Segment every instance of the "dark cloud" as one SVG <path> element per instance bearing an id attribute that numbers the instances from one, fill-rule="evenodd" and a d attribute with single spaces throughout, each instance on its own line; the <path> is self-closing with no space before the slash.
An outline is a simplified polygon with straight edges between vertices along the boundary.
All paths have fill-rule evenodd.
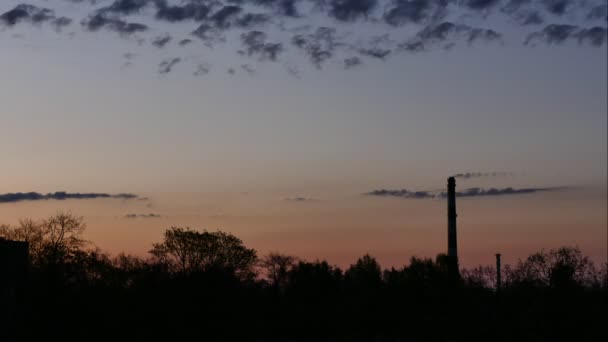
<path id="1" fill-rule="evenodd" d="M 507 0 L 501 9 L 502 12 L 510 14 L 523 10 L 527 9 L 530 5 L 532 0 Z"/>
<path id="2" fill-rule="evenodd" d="M 586 19 L 591 20 L 599 20 L 608 21 L 608 4 L 604 3 L 606 4 L 598 5 L 590 9 L 588 15 L 587 13 Z"/>
<path id="3" fill-rule="evenodd" d="M 517 20 L 519 24 L 523 26 L 530 25 L 539 25 L 543 23 L 544 23 L 544 19 L 542 17 L 539 12 L 534 11 L 530 11 L 532 12 L 528 12 L 517 14 L 515 16 L 516 21 Z"/>
<path id="4" fill-rule="evenodd" d="M 181 58 L 175 57 L 176 58 L 171 58 L 164 60 L 159 64 L 158 69 L 158 73 L 161 74 L 166 74 L 171 72 L 174 66 L 181 62 Z"/>
<path id="5" fill-rule="evenodd" d="M 208 21 L 215 27 L 222 29 L 227 29 L 234 24 L 235 24 L 238 19 L 239 14 L 243 11 L 241 7 L 232 5 L 229 5 L 222 8 L 209 17 Z"/>
<path id="6" fill-rule="evenodd" d="M 464 173 L 457 173 L 451 177 L 464 179 L 479 178 L 490 178 L 505 177 L 512 176 L 513 174 L 509 172 L 468 172 Z"/>
<path id="7" fill-rule="evenodd" d="M 169 35 L 162 35 L 164 36 L 159 36 L 155 38 L 152 42 L 152 46 L 153 45 L 159 48 L 162 48 L 172 40 L 172 37 Z"/>
<path id="8" fill-rule="evenodd" d="M 428 191 L 410 191 L 405 189 L 391 190 L 383 189 L 378 190 L 374 190 L 365 194 L 365 195 L 383 197 L 394 197 L 410 199 L 423 199 L 434 198 L 435 196 L 434 194 Z"/>
<path id="9" fill-rule="evenodd" d="M 344 59 L 344 68 L 347 69 L 348 69 L 361 65 L 362 63 L 361 59 L 359 57 L 353 56 L 355 57 L 351 57 Z"/>
<path id="10" fill-rule="evenodd" d="M 377 5 L 377 0 L 329 0 L 330 7 L 329 14 L 338 20 L 343 21 L 352 21 L 356 20 L 360 18 L 367 18 L 372 11 Z"/>
<path id="11" fill-rule="evenodd" d="M 248 64 L 242 64 L 241 67 L 242 70 L 246 72 L 246 73 L 250 75 L 254 75 L 255 73 L 255 68 Z"/>
<path id="12" fill-rule="evenodd" d="M 103 28 L 109 30 L 114 31 L 122 35 L 128 36 L 138 32 L 144 32 L 148 30 L 148 26 L 138 23 L 131 23 L 118 19 L 110 17 L 102 13 L 97 13 L 82 21 L 82 25 L 89 31 L 97 31 Z"/>
<path id="13" fill-rule="evenodd" d="M 285 201 L 292 202 L 297 202 L 301 203 L 304 202 L 315 202 L 319 201 L 319 200 L 312 198 L 300 196 L 296 196 L 298 197 L 286 198 L 285 197 Z"/>
<path id="14" fill-rule="evenodd" d="M 253 0 L 254 3 L 263 6 L 268 7 L 274 9 L 277 14 L 289 17 L 299 17 L 299 15 L 296 4 L 299 0 Z"/>
<path id="15" fill-rule="evenodd" d="M 336 31 L 334 28 L 326 27 L 320 27 L 312 34 L 299 34 L 292 37 L 292 44 L 301 49 L 308 55 L 313 65 L 319 69 L 320 69 L 324 62 L 332 57 L 336 47 L 342 43 L 338 43 L 335 35 Z"/>
<path id="16" fill-rule="evenodd" d="M 204 42 L 205 46 L 213 46 L 214 43 L 226 41 L 223 34 L 222 31 L 206 23 L 202 23 L 196 30 L 194 30 L 191 34 L 199 39 Z"/>
<path id="17" fill-rule="evenodd" d="M 9 203 L 23 201 L 50 200 L 82 199 L 110 198 L 123 199 L 134 199 L 138 197 L 137 195 L 128 193 L 115 194 L 99 193 L 76 193 L 58 192 L 43 194 L 35 192 L 29 192 L 25 193 L 10 193 L 0 194 L 0 203 Z"/>
<path id="18" fill-rule="evenodd" d="M 527 188 L 516 189 L 509 187 L 505 188 L 491 188 L 487 189 L 479 188 L 470 188 L 460 192 L 456 192 L 456 197 L 469 197 L 492 196 L 515 195 L 519 195 L 560 190 L 567 189 L 563 187 Z M 411 191 L 404 189 L 390 190 L 382 189 L 365 193 L 365 195 L 381 197 L 393 197 L 409 199 L 420 199 L 447 198 L 447 192 L 416 191 Z"/>
<path id="19" fill-rule="evenodd" d="M 61 17 L 57 18 L 52 21 L 52 25 L 54 26 L 57 31 L 61 31 L 64 27 L 70 26 L 73 21 L 72 19 L 65 17 Z"/>
<path id="20" fill-rule="evenodd" d="M 169 6 L 165 0 L 157 1 L 157 11 L 155 15 L 157 19 L 172 22 L 179 22 L 187 20 L 201 21 L 206 20 L 212 8 L 205 3 L 197 1 L 193 1 L 182 6 Z"/>
<path id="21" fill-rule="evenodd" d="M 570 5 L 571 0 L 542 0 L 542 2 L 547 11 L 553 14 L 562 16 L 561 15 L 565 14 L 565 13 Z"/>
<path id="22" fill-rule="evenodd" d="M 398 26 L 410 23 L 418 24 L 433 20 L 439 19 L 445 16 L 446 12 L 447 0 L 393 0 L 390 9 L 384 13 L 384 18 L 385 22 L 393 26 Z"/>
<path id="23" fill-rule="evenodd" d="M 465 0 L 464 2 L 464 6 L 472 10 L 476 10 L 479 11 L 483 10 L 487 10 L 494 7 L 500 3 L 502 1 L 498 0 Z"/>
<path id="24" fill-rule="evenodd" d="M 608 31 L 606 27 L 601 27 L 598 26 L 587 29 L 581 29 L 578 33 L 577 31 L 576 37 L 580 43 L 587 43 L 597 47 L 601 46 L 605 43 L 607 39 Z"/>
<path id="25" fill-rule="evenodd" d="M 563 188 L 552 187 L 548 188 L 525 188 L 517 189 L 509 187 L 505 188 L 491 188 L 487 189 L 477 188 L 470 188 L 462 192 L 456 192 L 456 197 L 467 197 L 490 196 L 516 195 L 523 194 L 528 194 L 540 192 L 555 191 Z M 448 193 L 442 192 L 438 197 L 446 198 Z"/>
<path id="26" fill-rule="evenodd" d="M 241 34 L 241 41 L 245 48 L 246 49 L 242 52 L 248 56 L 257 56 L 261 60 L 267 60 L 276 61 L 277 57 L 283 50 L 283 45 L 280 43 L 267 43 L 266 40 L 267 36 L 264 32 L 258 31 L 252 31 L 245 33 Z"/>
<path id="27" fill-rule="evenodd" d="M 146 6 L 154 2 L 153 0 L 115 0 L 113 3 L 106 7 L 99 9 L 99 13 L 113 13 L 123 15 L 127 15 L 134 14 L 139 12 Z"/>
<path id="28" fill-rule="evenodd" d="M 193 74 L 195 76 L 200 76 L 205 75 L 209 73 L 211 69 L 211 67 L 209 64 L 205 63 L 201 63 L 197 65 L 197 68 Z"/>
<path id="29" fill-rule="evenodd" d="M 587 43 L 593 46 L 600 47 L 607 41 L 607 28 L 598 26 L 589 28 L 587 29 L 572 25 L 560 24 L 552 24 L 546 26 L 543 30 L 529 34 L 524 43 L 525 45 L 534 46 L 536 42 L 540 42 L 548 44 L 561 44 L 569 40 L 577 40 L 579 44 L 583 43 Z"/>
<path id="30" fill-rule="evenodd" d="M 192 42 L 192 40 L 190 39 L 183 39 L 181 40 L 180 40 L 178 44 L 181 46 L 185 46 L 191 44 Z"/>
<path id="31" fill-rule="evenodd" d="M 359 49 L 358 52 L 362 55 L 379 59 L 385 59 L 392 51 L 389 49 L 372 48 L 370 49 Z"/>
<path id="32" fill-rule="evenodd" d="M 126 218 L 130 219 L 141 218 L 160 218 L 161 216 L 162 215 L 152 213 L 146 214 L 137 214 L 131 213 L 133 214 L 127 214 L 123 217 Z"/>
<path id="33" fill-rule="evenodd" d="M 490 29 L 484 29 L 461 24 L 456 24 L 449 22 L 443 22 L 436 25 L 429 25 L 417 33 L 415 38 L 400 45 L 401 49 L 414 52 L 425 50 L 434 45 L 446 42 L 450 48 L 455 41 L 463 40 L 470 44 L 478 41 L 489 42 L 502 39 L 502 34 Z"/>
<path id="34" fill-rule="evenodd" d="M 270 21 L 270 16 L 266 14 L 260 13 L 247 13 L 237 18 L 235 25 L 241 28 L 251 28 L 259 26 L 264 24 Z"/>
<path id="35" fill-rule="evenodd" d="M 490 13 L 509 18 L 508 23 L 521 27 L 544 24 L 545 19 L 559 19 L 560 23 L 538 28 L 527 36 L 524 44 L 530 46 L 540 43 L 557 44 L 572 40 L 582 45 L 603 46 L 606 41 L 606 29 L 604 24 L 608 18 L 606 0 L 221 0 L 65 0 L 90 8 L 83 20 L 79 19 L 84 29 L 89 31 L 108 30 L 127 36 L 146 31 L 168 32 L 157 26 L 183 22 L 194 25 L 191 38 L 198 37 L 206 47 L 213 47 L 217 43 L 225 43 L 228 37 L 237 37 L 243 46 L 237 53 L 262 60 L 277 60 L 288 49 L 293 49 L 306 56 L 318 70 L 333 58 L 346 69 L 360 65 L 364 58 L 384 59 L 400 51 L 419 52 L 437 48 L 449 49 L 455 46 L 466 46 L 481 42 L 502 41 L 502 34 L 477 22 L 474 27 L 462 22 L 471 19 L 477 21 L 485 20 Z M 54 10 L 26 4 L 21 4 L 0 15 L 0 24 L 11 27 L 21 23 L 45 23 L 59 31 L 72 23 L 71 18 L 55 16 Z M 369 20 L 378 31 L 377 42 L 368 41 L 356 32 L 360 25 L 359 20 Z M 269 31 L 266 27 L 261 31 L 262 24 L 294 35 L 288 40 L 268 42 Z M 168 35 L 144 37 L 157 47 L 166 47 L 173 39 Z M 181 60 L 169 59 L 159 65 L 159 73 L 168 73 Z M 132 15 L 148 16 L 155 20 L 150 26 L 140 23 L 129 22 Z M 418 31 L 408 39 L 397 27 L 411 24 Z M 313 28 L 315 24 L 331 19 L 335 26 Z M 192 44 L 191 39 L 176 41 L 176 47 Z M 242 67 L 234 67 L 232 72 L 243 71 Z M 337 27 L 340 27 L 341 37 L 336 37 Z M 458 21 L 446 21 L 448 15 Z M 141 45 L 144 40 L 138 34 L 138 41 Z M 292 64 L 287 70 L 297 70 Z M 207 72 L 194 71 L 200 75 Z"/>
<path id="36" fill-rule="evenodd" d="M 21 22 L 26 22 L 30 23 L 37 24 L 57 19 L 56 18 L 53 10 L 46 8 L 41 8 L 33 5 L 25 4 L 20 4 L 14 8 L 0 15 L 0 22 L 7 26 L 13 26 Z"/>

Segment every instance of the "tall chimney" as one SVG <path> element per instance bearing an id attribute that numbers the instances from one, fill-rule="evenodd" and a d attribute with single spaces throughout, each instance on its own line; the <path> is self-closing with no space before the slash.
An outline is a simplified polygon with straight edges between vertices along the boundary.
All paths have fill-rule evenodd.
<path id="1" fill-rule="evenodd" d="M 449 177 L 448 180 L 448 261 L 449 259 L 448 271 L 452 279 L 458 278 L 459 274 L 457 247 L 457 237 L 456 220 L 457 216 L 456 211 L 456 194 L 455 190 L 456 184 L 454 177 Z"/>
<path id="2" fill-rule="evenodd" d="M 497 253 L 499 254 L 496 254 L 496 289 L 497 293 L 499 293 L 501 288 L 501 254 Z"/>

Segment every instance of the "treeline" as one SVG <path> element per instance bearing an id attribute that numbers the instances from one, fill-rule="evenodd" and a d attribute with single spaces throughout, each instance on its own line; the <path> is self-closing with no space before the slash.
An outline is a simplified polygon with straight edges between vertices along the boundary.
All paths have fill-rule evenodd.
<path id="1" fill-rule="evenodd" d="M 0 239 L 29 242 L 30 259 L 27 284 L 19 301 L 18 317 L 2 334 L 14 340 L 50 339 L 55 340 L 181 340 L 185 339 L 212 340 L 241 337 L 263 341 L 369 340 L 394 341 L 506 341 L 519 340 L 540 341 L 570 337 L 580 340 L 600 340 L 608 335 L 605 328 L 608 316 L 608 281 L 606 264 L 596 266 L 574 246 L 535 253 L 513 265 L 503 266 L 501 291 L 497 291 L 496 271 L 491 265 L 461 270 L 461 277 L 457 282 L 449 281 L 445 255 L 439 255 L 434 259 L 413 257 L 401 268 L 382 269 L 374 257 L 366 255 L 344 270 L 325 261 L 309 261 L 277 253 L 259 256 L 255 250 L 246 247 L 240 239 L 228 233 L 172 227 L 165 232 L 161 242 L 153 244 L 148 258 L 124 254 L 112 257 L 82 239 L 85 226 L 83 218 L 67 213 L 60 213 L 44 220 L 21 220 L 16 226 L 0 225 Z"/>

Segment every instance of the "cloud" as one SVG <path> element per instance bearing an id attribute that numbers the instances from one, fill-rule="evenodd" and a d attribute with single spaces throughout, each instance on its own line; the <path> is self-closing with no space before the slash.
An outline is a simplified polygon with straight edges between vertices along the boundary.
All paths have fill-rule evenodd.
<path id="1" fill-rule="evenodd" d="M 157 3 L 157 10 L 155 17 L 160 20 L 164 20 L 170 22 L 179 22 L 187 20 L 202 21 L 206 19 L 211 10 L 210 6 L 202 2 L 190 2 L 182 6 L 168 6 L 166 0 L 159 0 Z"/>
<path id="2" fill-rule="evenodd" d="M 456 192 L 456 197 L 469 197 L 492 196 L 515 195 L 531 194 L 532 193 L 554 191 L 566 189 L 566 187 L 554 187 L 532 188 L 522 188 L 518 189 L 510 187 L 502 188 L 490 188 L 486 189 L 474 187 L 476 188 L 469 188 L 460 192 Z M 411 191 L 404 189 L 379 189 L 364 194 L 369 196 L 384 197 L 393 197 L 407 199 L 422 199 L 445 198 L 447 197 L 447 192 L 419 191 Z"/>
<path id="3" fill-rule="evenodd" d="M 452 177 L 457 178 L 465 179 L 478 178 L 489 178 L 504 177 L 513 176 L 513 173 L 509 172 L 468 172 L 464 173 L 458 173 L 453 175 Z"/>
<path id="4" fill-rule="evenodd" d="M 435 196 L 434 194 L 428 191 L 410 191 L 405 189 L 391 190 L 383 189 L 378 190 L 374 190 L 365 194 L 365 195 L 381 197 L 394 197 L 410 199 L 423 199 L 434 198 Z"/>
<path id="5" fill-rule="evenodd" d="M 267 43 L 266 40 L 267 36 L 264 32 L 258 31 L 251 31 L 246 33 L 241 34 L 241 39 L 243 46 L 244 44 L 245 49 L 242 53 L 248 56 L 257 56 L 261 60 L 267 60 L 276 61 L 278 56 L 283 50 L 283 45 L 280 43 Z"/>
<path id="6" fill-rule="evenodd" d="M 591 8 L 588 13 L 586 17 L 586 19 L 591 20 L 599 20 L 608 21 L 608 4 L 604 3 L 605 4 L 598 5 Z"/>
<path id="7" fill-rule="evenodd" d="M 240 6 L 228 5 L 222 8 L 216 12 L 210 17 L 208 19 L 209 22 L 213 24 L 216 28 L 227 29 L 231 27 L 237 20 L 239 15 L 243 10 Z"/>
<path id="8" fill-rule="evenodd" d="M 570 7 L 571 1 L 572 0 L 542 0 L 542 2 L 547 11 L 553 14 L 560 16 L 566 13 L 567 9 Z"/>
<path id="9" fill-rule="evenodd" d="M 204 23 L 197 27 L 191 34 L 199 39 L 204 42 L 205 45 L 209 47 L 216 43 L 225 41 L 224 35 L 223 35 L 222 31 L 214 27 L 213 27 L 206 23 Z"/>
<path id="10" fill-rule="evenodd" d="M 52 200 L 81 199 L 111 198 L 120 199 L 135 199 L 139 197 L 135 194 L 125 193 L 116 194 L 98 193 L 78 193 L 58 192 L 43 194 L 35 192 L 29 192 L 25 193 L 10 193 L 0 194 L 0 203 L 10 203 L 22 201 Z"/>
<path id="11" fill-rule="evenodd" d="M 351 57 L 344 59 L 344 68 L 347 69 L 353 68 L 362 64 L 362 62 L 360 58 L 355 56 L 356 57 Z"/>
<path id="12" fill-rule="evenodd" d="M 393 26 L 399 26 L 410 23 L 419 24 L 432 20 L 436 20 L 444 17 L 446 13 L 447 0 L 392 0 L 392 6 L 389 10 L 385 12 L 383 18 L 386 23 Z"/>
<path id="13" fill-rule="evenodd" d="M 478 41 L 488 42 L 501 40 L 502 36 L 501 34 L 491 29 L 485 29 L 462 24 L 457 24 L 450 22 L 441 22 L 443 23 L 429 25 L 417 33 L 414 38 L 400 45 L 400 49 L 415 52 L 425 50 L 433 46 L 447 42 L 451 44 L 457 41 L 466 41 L 469 46 Z"/>
<path id="14" fill-rule="evenodd" d="M 181 58 L 177 57 L 173 58 L 170 58 L 163 61 L 159 64 L 158 71 L 161 74 L 166 74 L 171 72 L 174 66 L 181 62 Z"/>
<path id="15" fill-rule="evenodd" d="M 159 48 L 162 48 L 172 40 L 172 38 L 170 35 L 166 34 L 166 35 L 159 36 L 155 38 L 152 42 L 152 46 L 153 45 Z"/>
<path id="16" fill-rule="evenodd" d="M 211 67 L 209 64 L 205 63 L 199 63 L 197 66 L 197 68 L 193 74 L 195 75 L 193 76 L 200 76 L 205 75 L 209 73 L 211 69 Z"/>
<path id="17" fill-rule="evenodd" d="M 250 75 L 254 75 L 255 74 L 255 70 L 251 65 L 247 64 L 242 64 L 241 67 L 242 70 L 246 72 L 246 73 Z"/>
<path id="18" fill-rule="evenodd" d="M 372 57 L 378 59 L 385 59 L 392 51 L 389 49 L 371 48 L 373 49 L 359 49 L 358 52 L 363 55 L 365 56 Z"/>
<path id="19" fill-rule="evenodd" d="M 253 0 L 254 3 L 263 6 L 274 9 L 277 14 L 289 17 L 295 18 L 300 16 L 298 12 L 296 4 L 298 0 Z"/>
<path id="20" fill-rule="evenodd" d="M 517 189 L 509 187 L 505 188 L 491 188 L 487 189 L 477 188 L 469 188 L 462 192 L 456 192 L 456 197 L 468 197 L 491 196 L 516 195 L 552 191 L 563 189 L 565 187 L 558 187 L 536 188 L 525 188 Z M 443 192 L 438 195 L 443 198 L 447 197 L 447 192 Z"/>
<path id="21" fill-rule="evenodd" d="M 127 214 L 123 217 L 126 218 L 130 219 L 141 218 L 161 218 L 161 215 L 152 213 L 146 214 L 138 214 L 130 213 L 132 214 Z"/>
<path id="22" fill-rule="evenodd" d="M 300 196 L 296 196 L 298 197 L 286 198 L 285 197 L 285 201 L 292 202 L 297 202 L 301 203 L 304 202 L 315 202 L 320 201 L 317 199 Z"/>
<path id="23" fill-rule="evenodd" d="M 58 32 L 62 30 L 65 27 L 70 26 L 73 21 L 72 19 L 65 17 L 58 17 L 52 21 L 52 24 Z"/>
<path id="24" fill-rule="evenodd" d="M 326 60 L 330 59 L 333 55 L 335 48 L 341 44 L 337 42 L 336 35 L 336 29 L 328 27 L 320 27 L 312 34 L 299 34 L 292 37 L 292 44 L 306 53 L 309 57 L 313 65 L 319 69 Z"/>
<path id="25" fill-rule="evenodd" d="M 464 2 L 464 6 L 472 10 L 481 11 L 490 9 L 494 7 L 500 3 L 500 0 L 465 0 Z"/>
<path id="26" fill-rule="evenodd" d="M 363 65 L 361 61 L 367 58 L 383 60 L 403 52 L 420 52 L 438 48 L 448 49 L 457 46 L 471 47 L 480 43 L 503 42 L 503 35 L 490 24 L 505 22 L 498 20 L 499 15 L 507 19 L 506 23 L 522 29 L 527 37 L 523 43 L 528 47 L 540 44 L 557 45 L 571 40 L 579 42 L 579 46 L 603 46 L 607 41 L 605 24 L 608 18 L 606 0 L 177 0 L 65 0 L 80 5 L 78 21 L 85 31 L 111 31 L 125 37 L 138 34 L 138 44 L 144 40 L 143 36 L 158 48 L 177 48 L 189 45 L 197 39 L 204 42 L 179 51 L 188 56 L 180 56 L 177 63 L 174 59 L 160 61 L 162 73 L 170 72 L 171 68 L 180 61 L 192 60 L 194 67 L 201 62 L 195 60 L 194 49 L 217 46 L 221 43 L 242 55 L 262 60 L 276 61 L 281 56 L 281 62 L 291 74 L 299 75 L 300 66 L 286 59 L 288 49 L 305 56 L 315 68 L 320 69 L 334 59 L 345 69 Z M 0 25 L 12 28 L 20 23 L 39 24 L 43 23 L 59 32 L 73 22 L 70 18 L 56 16 L 52 7 L 55 2 L 45 1 L 49 9 L 22 3 L 0 15 Z M 283 31 L 292 35 L 275 35 L 275 31 Z M 168 45 L 173 41 L 173 37 L 180 37 L 172 47 Z M 378 34 L 368 41 L 364 41 L 369 34 Z M 131 22 L 135 16 L 142 22 Z M 535 24 L 546 26 L 532 29 Z M 234 36 L 237 42 L 228 42 Z M 222 65 L 224 71 L 230 65 Z M 172 32 L 170 36 L 161 32 Z M 553 19 L 556 23 L 547 25 Z M 173 25 L 170 31 L 166 25 Z"/>
<path id="27" fill-rule="evenodd" d="M 607 28 L 598 26 L 587 28 L 581 28 L 575 25 L 559 24 L 552 24 L 547 26 L 542 30 L 529 34 L 524 43 L 525 45 L 532 46 L 536 45 L 537 42 L 541 42 L 549 45 L 556 44 L 558 45 L 570 40 L 577 40 L 579 44 L 586 43 L 596 47 L 603 46 L 607 39 Z"/>
<path id="28" fill-rule="evenodd" d="M 246 13 L 237 19 L 236 25 L 241 28 L 251 28 L 259 26 L 265 24 L 270 21 L 270 16 L 266 14 L 260 13 Z"/>
<path id="29" fill-rule="evenodd" d="M 134 14 L 140 12 L 143 8 L 154 1 L 150 0 L 115 0 L 111 5 L 102 8 L 97 11 L 100 13 L 113 13 L 123 15 L 129 15 Z"/>
<path id="30" fill-rule="evenodd" d="M 184 46 L 188 45 L 192 43 L 192 41 L 193 40 L 185 38 L 187 39 L 183 39 L 179 41 L 178 45 L 183 46 Z"/>
<path id="31" fill-rule="evenodd" d="M 148 31 L 149 27 L 146 25 L 138 23 L 131 23 L 124 21 L 120 19 L 109 17 L 103 13 L 98 13 L 91 16 L 81 22 L 82 26 L 86 28 L 87 30 L 92 32 L 97 31 L 103 28 L 112 31 L 119 33 L 120 35 L 127 36 L 131 35 L 135 33 Z"/>
<path id="32" fill-rule="evenodd" d="M 367 18 L 371 12 L 377 5 L 377 0 L 330 0 L 330 6 L 329 15 L 341 21 L 352 21 L 356 20 L 360 18 Z"/>
<path id="33" fill-rule="evenodd" d="M 38 24 L 48 22 L 52 22 L 55 26 L 60 27 L 68 25 L 71 23 L 71 19 L 64 17 L 56 17 L 54 11 L 47 8 L 43 8 L 28 4 L 20 4 L 12 9 L 0 15 L 0 23 L 10 27 L 22 22 L 26 22 L 32 24 Z"/>

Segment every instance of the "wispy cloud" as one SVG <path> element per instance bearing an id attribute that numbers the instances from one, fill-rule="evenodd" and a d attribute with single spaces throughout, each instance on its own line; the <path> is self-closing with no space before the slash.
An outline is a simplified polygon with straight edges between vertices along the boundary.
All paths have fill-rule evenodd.
<path id="1" fill-rule="evenodd" d="M 394 197 L 412 199 L 422 199 L 433 198 L 436 196 L 432 192 L 426 191 L 412 191 L 405 189 L 398 189 L 394 190 L 386 189 L 380 189 L 378 190 L 374 190 L 364 194 L 367 195 L 381 197 Z"/>
<path id="2" fill-rule="evenodd" d="M 158 214 L 151 213 L 147 214 L 140 214 L 130 213 L 132 214 L 127 214 L 123 217 L 128 219 L 143 218 L 161 218 L 162 216 Z"/>
<path id="3" fill-rule="evenodd" d="M 491 196 L 516 195 L 529 194 L 541 192 L 553 191 L 566 189 L 566 187 L 555 187 L 533 188 L 518 188 L 520 189 L 508 187 L 504 188 L 490 188 L 486 189 L 480 188 L 469 188 L 464 191 L 460 192 L 456 192 L 456 197 L 468 197 Z M 439 193 L 439 197 L 444 198 L 448 196 L 446 192 Z"/>
<path id="4" fill-rule="evenodd" d="M 129 193 L 112 194 L 102 193 L 78 193 L 58 192 L 43 194 L 36 192 L 28 192 L 22 193 L 10 193 L 0 194 L 0 203 L 8 203 L 24 201 L 54 200 L 80 199 L 78 200 L 87 199 L 107 198 L 124 199 L 134 199 L 139 197 L 137 195 Z"/>
<path id="5" fill-rule="evenodd" d="M 567 187 L 546 187 L 524 188 L 514 188 L 510 187 L 500 188 L 486 188 L 488 189 L 474 187 L 463 190 L 465 191 L 456 192 L 456 197 L 470 197 L 493 196 L 516 195 L 521 195 L 542 192 L 555 191 L 567 189 Z M 364 195 L 380 197 L 391 197 L 407 199 L 430 199 L 437 198 L 442 199 L 447 197 L 447 192 L 427 191 L 411 191 L 404 189 L 381 189 L 379 190 L 374 190 L 366 193 Z"/>
<path id="6" fill-rule="evenodd" d="M 463 173 L 458 173 L 453 175 L 452 177 L 464 179 L 483 178 L 498 178 L 514 176 L 514 174 L 510 172 L 467 172 Z"/>
<path id="7" fill-rule="evenodd" d="M 317 202 L 320 200 L 313 198 L 301 196 L 297 196 L 295 197 L 285 198 L 284 200 L 288 202 L 302 203 L 305 202 Z"/>

